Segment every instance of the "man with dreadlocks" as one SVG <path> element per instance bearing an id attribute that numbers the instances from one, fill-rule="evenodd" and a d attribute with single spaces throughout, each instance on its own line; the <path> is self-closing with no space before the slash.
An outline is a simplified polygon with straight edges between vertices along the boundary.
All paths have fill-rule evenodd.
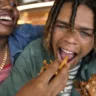
<path id="1" fill-rule="evenodd" d="M 73 84 L 74 80 L 81 81 L 87 81 L 92 75 L 96 73 L 96 62 L 94 58 L 95 54 L 95 38 L 96 12 L 96 0 L 55 0 L 55 2 L 49 14 L 49 16 L 46 25 L 44 39 L 40 38 L 40 39 L 34 41 L 27 46 L 24 51 L 16 61 L 13 70 L 12 70 L 8 79 L 0 85 L 0 96 L 12 96 L 20 89 L 20 87 L 21 89 L 16 96 L 80 96 L 79 92 L 76 89 Z M 48 64 L 49 64 L 51 59 L 54 63 L 48 66 L 48 67 L 44 72 L 40 74 L 40 71 L 43 66 L 43 61 L 46 60 Z M 67 55 L 68 59 L 67 63 L 65 67 L 58 71 L 60 63 L 66 58 Z M 22 88 L 21 88 L 26 82 L 29 82 Z M 53 75 L 57 72 L 59 73 L 57 75 Z"/>

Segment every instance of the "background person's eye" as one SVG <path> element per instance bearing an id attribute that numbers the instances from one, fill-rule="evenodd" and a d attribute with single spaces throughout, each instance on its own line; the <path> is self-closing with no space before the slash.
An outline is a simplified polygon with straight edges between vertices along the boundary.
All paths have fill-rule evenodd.
<path id="1" fill-rule="evenodd" d="M 13 2 L 10 2 L 10 5 L 13 7 L 17 7 L 17 4 Z"/>

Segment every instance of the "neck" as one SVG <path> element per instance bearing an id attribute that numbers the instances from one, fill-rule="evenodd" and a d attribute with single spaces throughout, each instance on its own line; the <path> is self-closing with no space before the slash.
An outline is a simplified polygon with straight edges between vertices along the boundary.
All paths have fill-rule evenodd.
<path id="1" fill-rule="evenodd" d="M 8 42 L 8 38 L 7 37 L 5 38 L 1 37 L 3 38 L 0 37 L 0 51 L 2 51 L 5 47 Z"/>
<path id="2" fill-rule="evenodd" d="M 0 38 L 0 65 L 4 64 L 3 67 L 7 64 L 10 64 L 11 60 L 10 61 L 10 56 L 8 42 L 8 37 L 3 37 L 5 38 L 1 37 Z M 6 56 L 8 57 L 6 58 L 8 59 L 4 60 Z M 1 63 L 4 62 L 6 63 Z M 7 46 L 7 50 L 6 48 Z M 6 54 L 7 52 L 7 56 Z"/>

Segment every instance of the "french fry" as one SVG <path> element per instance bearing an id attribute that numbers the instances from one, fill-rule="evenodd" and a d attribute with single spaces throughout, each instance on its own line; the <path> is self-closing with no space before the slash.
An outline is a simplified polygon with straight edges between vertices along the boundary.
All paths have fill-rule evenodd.
<path id="1" fill-rule="evenodd" d="M 40 73 L 44 72 L 45 69 L 46 71 L 46 66 L 45 66 L 41 68 Z"/>
<path id="2" fill-rule="evenodd" d="M 53 62 L 54 61 L 50 60 L 50 63 L 53 64 Z"/>
<path id="3" fill-rule="evenodd" d="M 45 61 L 44 59 L 43 64 L 46 66 L 48 66 L 46 59 Z"/>
<path id="4" fill-rule="evenodd" d="M 48 65 L 46 60 L 44 60 L 43 63 L 45 66 L 42 67 L 40 71 L 40 73 L 45 72 L 43 71 L 47 69 L 49 65 Z"/>
<path id="5" fill-rule="evenodd" d="M 55 75 L 58 75 L 58 72 L 66 65 L 68 60 L 68 56 L 67 55 L 60 65 L 57 72 L 56 71 Z M 40 73 L 44 72 L 44 70 L 46 70 L 49 66 L 49 65 L 45 59 L 43 62 L 44 66 L 41 68 Z M 53 64 L 53 61 L 51 60 L 50 59 L 50 63 Z"/>
<path id="6" fill-rule="evenodd" d="M 66 63 L 67 65 L 68 57 L 67 55 L 64 60 L 62 62 L 59 67 L 59 71 L 60 70 L 65 66 Z"/>

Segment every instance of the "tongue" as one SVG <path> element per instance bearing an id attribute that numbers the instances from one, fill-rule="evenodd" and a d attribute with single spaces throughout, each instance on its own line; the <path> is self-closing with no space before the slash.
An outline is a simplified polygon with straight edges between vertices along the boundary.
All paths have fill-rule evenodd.
<path id="1" fill-rule="evenodd" d="M 62 51 L 60 54 L 61 54 L 61 58 L 63 61 L 65 57 L 68 56 L 68 61 L 73 59 L 75 55 L 73 54 L 69 54 Z"/>

